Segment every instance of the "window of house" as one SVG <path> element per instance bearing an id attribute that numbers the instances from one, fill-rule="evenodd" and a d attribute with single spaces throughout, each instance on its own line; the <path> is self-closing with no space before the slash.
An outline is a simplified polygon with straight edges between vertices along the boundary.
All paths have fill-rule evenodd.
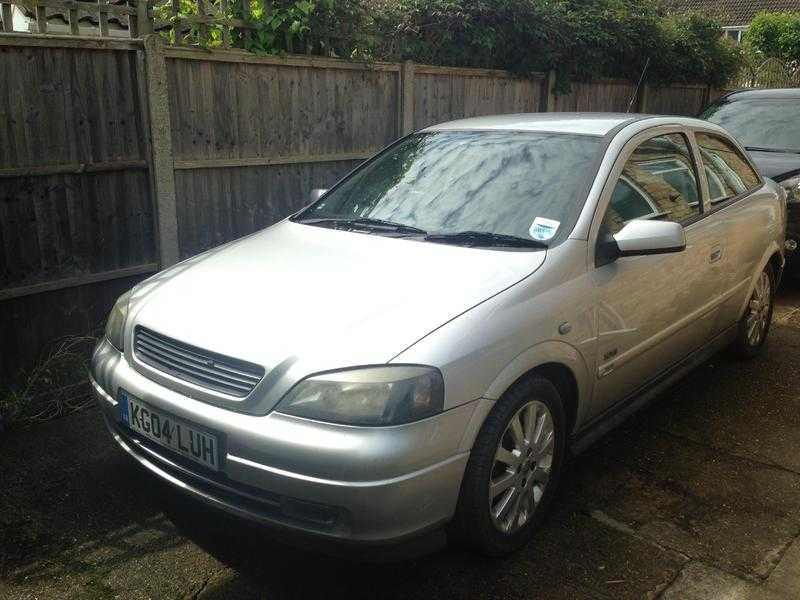
<path id="1" fill-rule="evenodd" d="M 741 43 L 743 35 L 747 28 L 745 27 L 723 27 L 723 35 L 729 39 L 736 43 Z"/>
<path id="2" fill-rule="evenodd" d="M 718 203 L 752 190 L 760 185 L 760 180 L 757 174 L 737 148 L 729 141 L 719 136 L 699 132 L 696 137 L 708 182 L 711 203 Z"/>
<path id="3" fill-rule="evenodd" d="M 639 145 L 627 161 L 614 190 L 602 224 L 605 235 L 617 233 L 631 219 L 658 219 L 685 222 L 701 213 L 699 190 L 694 164 L 687 140 L 682 134 L 669 134 L 652 138 Z"/>

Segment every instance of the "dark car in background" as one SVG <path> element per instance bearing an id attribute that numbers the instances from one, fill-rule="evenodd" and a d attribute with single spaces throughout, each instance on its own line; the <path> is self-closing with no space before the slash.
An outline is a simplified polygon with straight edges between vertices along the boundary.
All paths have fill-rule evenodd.
<path id="1" fill-rule="evenodd" d="M 774 180 L 786 190 L 788 206 L 787 235 L 787 250 L 794 250 L 800 240 L 800 88 L 781 89 L 755 89 L 735 91 L 722 96 L 703 111 L 700 117 L 723 127 L 736 137 L 747 150 L 761 174 Z M 800 252 L 787 253 L 789 271 L 800 276 Z M 710 195 L 714 197 L 714 182 L 709 178 Z"/>

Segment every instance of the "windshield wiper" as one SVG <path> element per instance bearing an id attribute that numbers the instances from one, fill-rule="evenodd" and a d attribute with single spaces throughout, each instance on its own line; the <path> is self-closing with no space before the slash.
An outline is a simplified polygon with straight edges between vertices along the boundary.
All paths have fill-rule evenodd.
<path id="1" fill-rule="evenodd" d="M 335 228 L 351 228 L 353 227 L 375 231 L 395 232 L 399 233 L 425 235 L 426 231 L 416 227 L 386 220 L 362 217 L 360 218 L 304 218 L 297 219 L 297 222 L 312 225 L 316 225 L 329 226 Z"/>
<path id="2" fill-rule="evenodd" d="M 760 147 L 750 146 L 746 146 L 745 149 L 749 151 L 762 152 L 777 153 L 781 153 L 800 154 L 800 150 L 785 149 L 773 148 Z"/>
<path id="3" fill-rule="evenodd" d="M 424 239 L 431 242 L 442 243 L 475 247 L 504 247 L 535 248 L 540 249 L 549 247 L 546 244 L 537 240 L 524 238 L 512 235 L 480 231 L 460 231 L 462 232 L 431 234 L 427 235 Z"/>

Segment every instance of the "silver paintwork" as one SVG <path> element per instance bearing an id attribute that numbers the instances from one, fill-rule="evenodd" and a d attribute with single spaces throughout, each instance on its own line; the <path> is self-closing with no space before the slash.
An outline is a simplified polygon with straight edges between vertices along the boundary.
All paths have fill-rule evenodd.
<path id="1" fill-rule="evenodd" d="M 333 537 L 364 541 L 399 539 L 446 522 L 454 513 L 461 479 L 472 444 L 492 406 L 519 377 L 542 365 L 558 365 L 574 382 L 576 395 L 570 433 L 578 435 L 612 406 L 680 360 L 726 331 L 746 313 L 763 268 L 774 256 L 782 266 L 786 210 L 777 185 L 768 180 L 746 198 L 725 205 L 685 227 L 685 251 L 623 258 L 596 268 L 594 252 L 599 225 L 624 162 L 638 143 L 661 133 L 686 132 L 697 162 L 700 155 L 692 133 L 700 129 L 728 136 L 718 127 L 697 119 L 626 115 L 548 115 L 484 117 L 440 125 L 435 128 L 567 131 L 607 136 L 608 146 L 575 227 L 565 241 L 546 251 L 504 251 L 450 246 L 313 227 L 286 221 L 178 264 L 137 286 L 132 295 L 122 354 L 103 340 L 93 354 L 92 375 L 99 403 L 118 442 L 149 469 L 204 500 L 250 518 L 267 520 Z M 445 382 L 445 410 L 440 415 L 407 425 L 375 428 L 326 424 L 273 412 L 275 405 L 295 383 L 314 373 L 351 367 L 394 363 L 436 366 Z M 159 409 L 226 435 L 225 480 L 198 482 L 203 476 L 179 471 L 167 454 L 144 448 L 114 426 L 119 417 L 115 399 L 120 387 Z M 263 365 L 268 374 L 247 398 L 228 397 L 171 377 L 137 361 L 131 350 L 132 331 L 139 324 L 191 345 Z M 263 514 L 238 499 L 245 488 L 289 499 L 308 501 L 335 508 L 342 518 L 328 529 L 282 514 Z M 705 210 L 711 211 L 705 176 L 699 179 Z"/>
<path id="2" fill-rule="evenodd" d="M 651 220 L 635 219 L 627 223 L 618 233 L 613 236 L 621 256 L 632 256 L 683 251 L 686 247 L 686 241 L 684 229 L 680 223 Z"/>
<path id="3" fill-rule="evenodd" d="M 492 522 L 503 533 L 512 533 L 521 528 L 529 521 L 542 498 L 549 480 L 554 454 L 555 433 L 552 415 L 546 405 L 536 400 L 531 400 L 517 410 L 500 439 L 495 452 L 493 473 L 489 483 L 489 499 Z"/>
<path id="4" fill-rule="evenodd" d="M 620 113 L 523 113 L 492 116 L 473 117 L 430 126 L 422 131 L 492 130 L 506 130 L 536 132 L 549 132 L 587 134 L 603 136 L 623 123 L 632 121 L 635 115 Z"/>

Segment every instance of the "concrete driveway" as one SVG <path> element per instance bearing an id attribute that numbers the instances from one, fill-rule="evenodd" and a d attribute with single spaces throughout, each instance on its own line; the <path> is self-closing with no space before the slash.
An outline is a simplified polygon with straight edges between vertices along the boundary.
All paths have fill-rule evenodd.
<path id="1" fill-rule="evenodd" d="M 766 354 L 754 361 L 742 363 L 721 357 L 713 359 L 575 461 L 548 522 L 532 545 L 506 560 L 489 560 L 452 548 L 424 558 L 394 564 L 363 564 L 321 556 L 284 545 L 267 532 L 188 501 L 155 482 L 113 446 L 96 412 L 92 410 L 0 438 L 0 598 L 282 598 L 286 597 L 475 598 L 800 598 L 800 341 L 800 291 L 783 292 Z"/>

